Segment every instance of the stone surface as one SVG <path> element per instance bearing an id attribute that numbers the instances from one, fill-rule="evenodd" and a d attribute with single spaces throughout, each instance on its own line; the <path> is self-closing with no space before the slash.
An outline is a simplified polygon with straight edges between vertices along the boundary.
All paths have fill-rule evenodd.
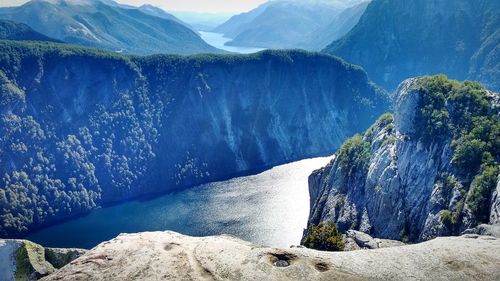
<path id="1" fill-rule="evenodd" d="M 374 238 L 371 236 L 363 232 L 354 230 L 348 230 L 344 236 L 344 243 L 346 244 L 345 251 L 349 251 L 363 249 L 373 249 L 393 247 L 407 245 L 400 241 L 394 240 Z"/>
<path id="2" fill-rule="evenodd" d="M 52 280 L 498 280 L 500 276 L 500 240 L 493 238 L 487 239 L 483 236 L 473 238 L 455 237 L 439 238 L 419 244 L 381 249 L 346 252 L 324 252 L 301 248 L 279 249 L 262 247 L 228 236 L 202 237 L 198 238 L 185 236 L 172 232 L 148 232 L 133 234 L 123 234 L 112 240 L 101 244 L 53 274 L 44 278 L 45 281 Z M 286 263 L 290 265 L 281 267 L 275 265 Z"/>
<path id="3" fill-rule="evenodd" d="M 462 234 L 472 234 L 483 235 L 492 236 L 498 238 L 500 238 L 500 224 L 489 225 L 487 224 L 482 224 L 473 228 L 465 230 Z"/>

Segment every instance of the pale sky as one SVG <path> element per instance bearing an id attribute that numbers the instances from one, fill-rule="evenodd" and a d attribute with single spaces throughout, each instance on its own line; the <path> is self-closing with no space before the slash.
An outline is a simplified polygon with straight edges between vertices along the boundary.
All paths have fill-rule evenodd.
<path id="1" fill-rule="evenodd" d="M 119 3 L 127 4 L 137 6 L 147 3 L 160 7 L 166 10 L 175 11 L 189 11 L 211 13 L 234 13 L 248 11 L 267 1 L 268 0 L 118 0 Z M 27 0 L 0 0 L 0 6 L 17 6 L 29 1 Z"/>

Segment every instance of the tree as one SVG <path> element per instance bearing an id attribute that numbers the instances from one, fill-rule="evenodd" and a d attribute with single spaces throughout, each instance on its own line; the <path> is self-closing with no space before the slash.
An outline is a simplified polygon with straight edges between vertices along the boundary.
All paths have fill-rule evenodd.
<path id="1" fill-rule="evenodd" d="M 341 236 L 337 230 L 336 224 L 330 222 L 328 223 L 321 223 L 318 225 L 312 225 L 308 228 L 306 236 L 303 238 L 302 243 L 305 247 L 318 250 L 327 251 L 344 251 L 344 243 Z"/>

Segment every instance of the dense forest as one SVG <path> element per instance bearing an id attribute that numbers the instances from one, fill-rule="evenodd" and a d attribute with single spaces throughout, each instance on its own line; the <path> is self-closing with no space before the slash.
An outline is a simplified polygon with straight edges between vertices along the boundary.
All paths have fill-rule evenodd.
<path id="1" fill-rule="evenodd" d="M 388 109 L 387 94 L 369 81 L 364 70 L 328 55 L 298 51 L 267 51 L 251 55 L 203 55 L 187 57 L 166 55 L 144 57 L 123 55 L 87 48 L 51 43 L 0 41 L 0 168 L 2 172 L 0 183 L 0 237 L 16 236 L 52 222 L 83 213 L 100 206 L 146 194 L 160 193 L 259 170 L 271 166 L 307 157 L 330 154 L 350 135 L 367 128 L 377 116 Z"/>

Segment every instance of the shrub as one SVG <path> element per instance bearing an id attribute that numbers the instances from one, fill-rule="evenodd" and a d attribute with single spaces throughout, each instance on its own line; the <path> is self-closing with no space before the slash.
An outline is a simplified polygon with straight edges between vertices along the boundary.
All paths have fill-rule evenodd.
<path id="1" fill-rule="evenodd" d="M 318 250 L 327 251 L 344 251 L 344 244 L 335 224 L 330 222 L 331 223 L 321 223 L 318 225 L 312 225 L 308 228 L 306 236 L 303 238 L 302 243 L 305 247 Z"/>
<path id="2" fill-rule="evenodd" d="M 469 207 L 471 211 L 476 217 L 479 222 L 489 222 L 489 210 L 488 206 L 490 205 L 491 195 L 493 189 L 496 185 L 498 177 L 499 171 L 499 165 L 493 166 L 488 166 L 483 169 L 482 173 L 475 177 L 471 185 L 471 192 L 468 198 L 467 202 Z"/>
<path id="3" fill-rule="evenodd" d="M 356 135 L 345 142 L 341 147 L 337 153 L 340 165 L 345 172 L 345 176 L 350 177 L 355 171 L 364 173 L 368 169 L 371 153 L 370 142 L 364 141 L 360 135 Z"/>
<path id="4" fill-rule="evenodd" d="M 465 180 L 470 182 L 479 171 L 480 167 L 486 164 L 491 165 L 499 158 L 500 144 L 500 123 L 499 116 L 492 110 L 491 101 L 487 91 L 479 83 L 467 81 L 461 83 L 448 79 L 443 75 L 428 77 L 421 80 L 418 90 L 421 94 L 418 114 L 416 120 L 416 134 L 423 142 L 428 144 L 434 141 L 446 139 L 451 136 L 453 142 L 454 154 L 452 162 L 459 173 Z"/>

